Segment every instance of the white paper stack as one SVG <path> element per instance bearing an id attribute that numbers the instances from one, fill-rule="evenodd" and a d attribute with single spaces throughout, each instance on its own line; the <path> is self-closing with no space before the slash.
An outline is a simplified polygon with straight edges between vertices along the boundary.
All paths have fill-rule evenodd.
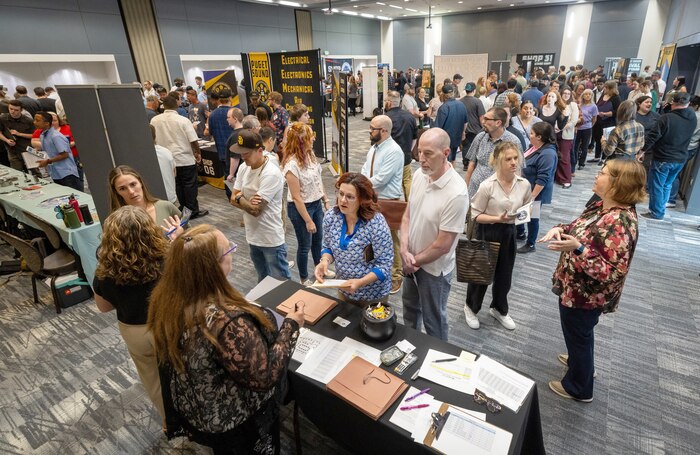
<path id="1" fill-rule="evenodd" d="M 517 413 L 534 384 L 534 381 L 522 375 L 482 354 L 474 364 L 473 381 L 474 386 L 491 398 L 498 401 L 502 405 L 507 407 Z"/>

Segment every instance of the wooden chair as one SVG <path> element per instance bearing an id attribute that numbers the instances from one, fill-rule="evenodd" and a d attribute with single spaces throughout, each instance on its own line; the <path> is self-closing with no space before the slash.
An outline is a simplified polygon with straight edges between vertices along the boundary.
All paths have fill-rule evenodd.
<path id="1" fill-rule="evenodd" d="M 34 300 L 35 303 L 40 303 L 38 296 L 36 284 L 37 278 L 51 277 L 50 287 L 52 292 L 55 307 L 57 313 L 61 313 L 61 307 L 59 303 L 58 296 L 55 285 L 56 278 L 60 276 L 69 274 L 78 271 L 79 266 L 73 253 L 68 248 L 60 248 L 50 255 L 43 257 L 37 244 L 40 239 L 30 242 L 8 233 L 0 231 L 0 237 L 8 243 L 18 251 L 24 259 L 28 267 L 32 272 L 32 285 Z"/>

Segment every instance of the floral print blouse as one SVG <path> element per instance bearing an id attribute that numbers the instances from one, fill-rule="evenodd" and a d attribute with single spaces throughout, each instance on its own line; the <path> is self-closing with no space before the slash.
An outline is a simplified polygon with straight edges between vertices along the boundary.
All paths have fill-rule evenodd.
<path id="1" fill-rule="evenodd" d="M 638 223 L 636 210 L 632 207 L 625 208 L 615 207 L 605 210 L 600 200 L 586 208 L 578 218 L 568 225 L 560 225 L 566 233 L 576 238 L 586 247 L 586 251 L 578 257 L 573 251 L 562 253 L 553 277 L 553 291 L 560 294 L 561 304 L 568 307 L 592 310 L 601 308 L 605 314 L 616 310 L 636 244 L 638 235 Z"/>
<path id="2" fill-rule="evenodd" d="M 271 331 L 261 326 L 255 318 L 248 313 L 241 311 L 226 312 L 212 303 L 206 310 L 206 326 L 219 342 L 221 349 L 217 350 L 198 328 L 185 333 L 182 340 L 185 371 L 181 373 L 171 369 L 170 387 L 174 409 L 199 431 L 210 433 L 222 433 L 235 428 L 264 408 L 267 401 L 274 397 L 276 388 L 284 376 L 299 333 L 298 323 L 288 318 L 284 319 L 279 330 Z M 269 311 L 263 310 L 267 318 L 276 326 L 275 318 Z"/>

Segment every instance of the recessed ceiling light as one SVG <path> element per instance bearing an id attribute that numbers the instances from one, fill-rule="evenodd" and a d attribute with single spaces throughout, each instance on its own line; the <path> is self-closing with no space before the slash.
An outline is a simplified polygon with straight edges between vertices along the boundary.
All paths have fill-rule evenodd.
<path id="1" fill-rule="evenodd" d="M 374 18 L 375 16 L 371 14 L 363 13 L 361 13 L 360 16 L 367 18 Z"/>
<path id="2" fill-rule="evenodd" d="M 356 16 L 359 14 L 353 11 L 349 11 L 343 10 L 344 11 L 340 11 L 344 14 L 349 15 Z"/>
<path id="3" fill-rule="evenodd" d="M 403 9 L 403 7 L 394 5 L 389 5 L 390 7 L 398 9 Z"/>
<path id="4" fill-rule="evenodd" d="M 452 10 L 447 10 L 448 13 L 452 12 Z"/>
<path id="5" fill-rule="evenodd" d="M 382 20 L 392 20 L 391 18 L 384 16 L 378 16 L 375 18 Z"/>
<path id="6" fill-rule="evenodd" d="M 381 5 L 385 5 L 385 3 L 380 2 L 376 2 L 376 4 Z"/>
<path id="7" fill-rule="evenodd" d="M 384 11 L 380 9 L 379 12 L 383 12 Z"/>
<path id="8" fill-rule="evenodd" d="M 511 5 L 508 5 L 512 7 L 516 5 L 514 4 L 510 4 Z"/>
<path id="9" fill-rule="evenodd" d="M 463 1 L 458 1 L 458 4 L 463 4 Z"/>
<path id="10" fill-rule="evenodd" d="M 358 8 L 358 5 L 353 5 L 354 8 Z"/>
<path id="11" fill-rule="evenodd" d="M 300 3 L 284 0 L 279 0 L 279 4 L 286 6 L 299 7 L 302 5 Z"/>
<path id="12" fill-rule="evenodd" d="M 481 10 L 483 8 L 481 7 L 477 7 L 477 10 Z"/>
<path id="13" fill-rule="evenodd" d="M 419 12 L 417 10 L 409 8 L 406 8 L 407 11 L 415 12 Z"/>

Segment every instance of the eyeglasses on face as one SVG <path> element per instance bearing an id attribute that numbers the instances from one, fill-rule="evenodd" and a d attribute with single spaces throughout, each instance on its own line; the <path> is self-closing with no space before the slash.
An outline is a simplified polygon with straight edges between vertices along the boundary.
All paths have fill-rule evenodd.
<path id="1" fill-rule="evenodd" d="M 339 191 L 336 192 L 337 198 L 339 200 L 344 198 L 347 202 L 352 203 L 356 201 L 358 197 L 354 195 L 350 195 L 339 190 Z"/>
<path id="2" fill-rule="evenodd" d="M 231 253 L 235 252 L 237 249 L 238 245 L 235 243 L 231 241 L 229 241 L 229 249 L 223 253 L 221 257 L 223 258 L 224 257 Z"/>
<path id="3" fill-rule="evenodd" d="M 484 121 L 498 121 L 499 119 L 487 117 L 485 116 L 483 117 L 482 117 Z"/>
<path id="4" fill-rule="evenodd" d="M 384 129 L 380 127 L 374 127 L 370 126 L 369 129 L 371 131 L 380 131 Z"/>

